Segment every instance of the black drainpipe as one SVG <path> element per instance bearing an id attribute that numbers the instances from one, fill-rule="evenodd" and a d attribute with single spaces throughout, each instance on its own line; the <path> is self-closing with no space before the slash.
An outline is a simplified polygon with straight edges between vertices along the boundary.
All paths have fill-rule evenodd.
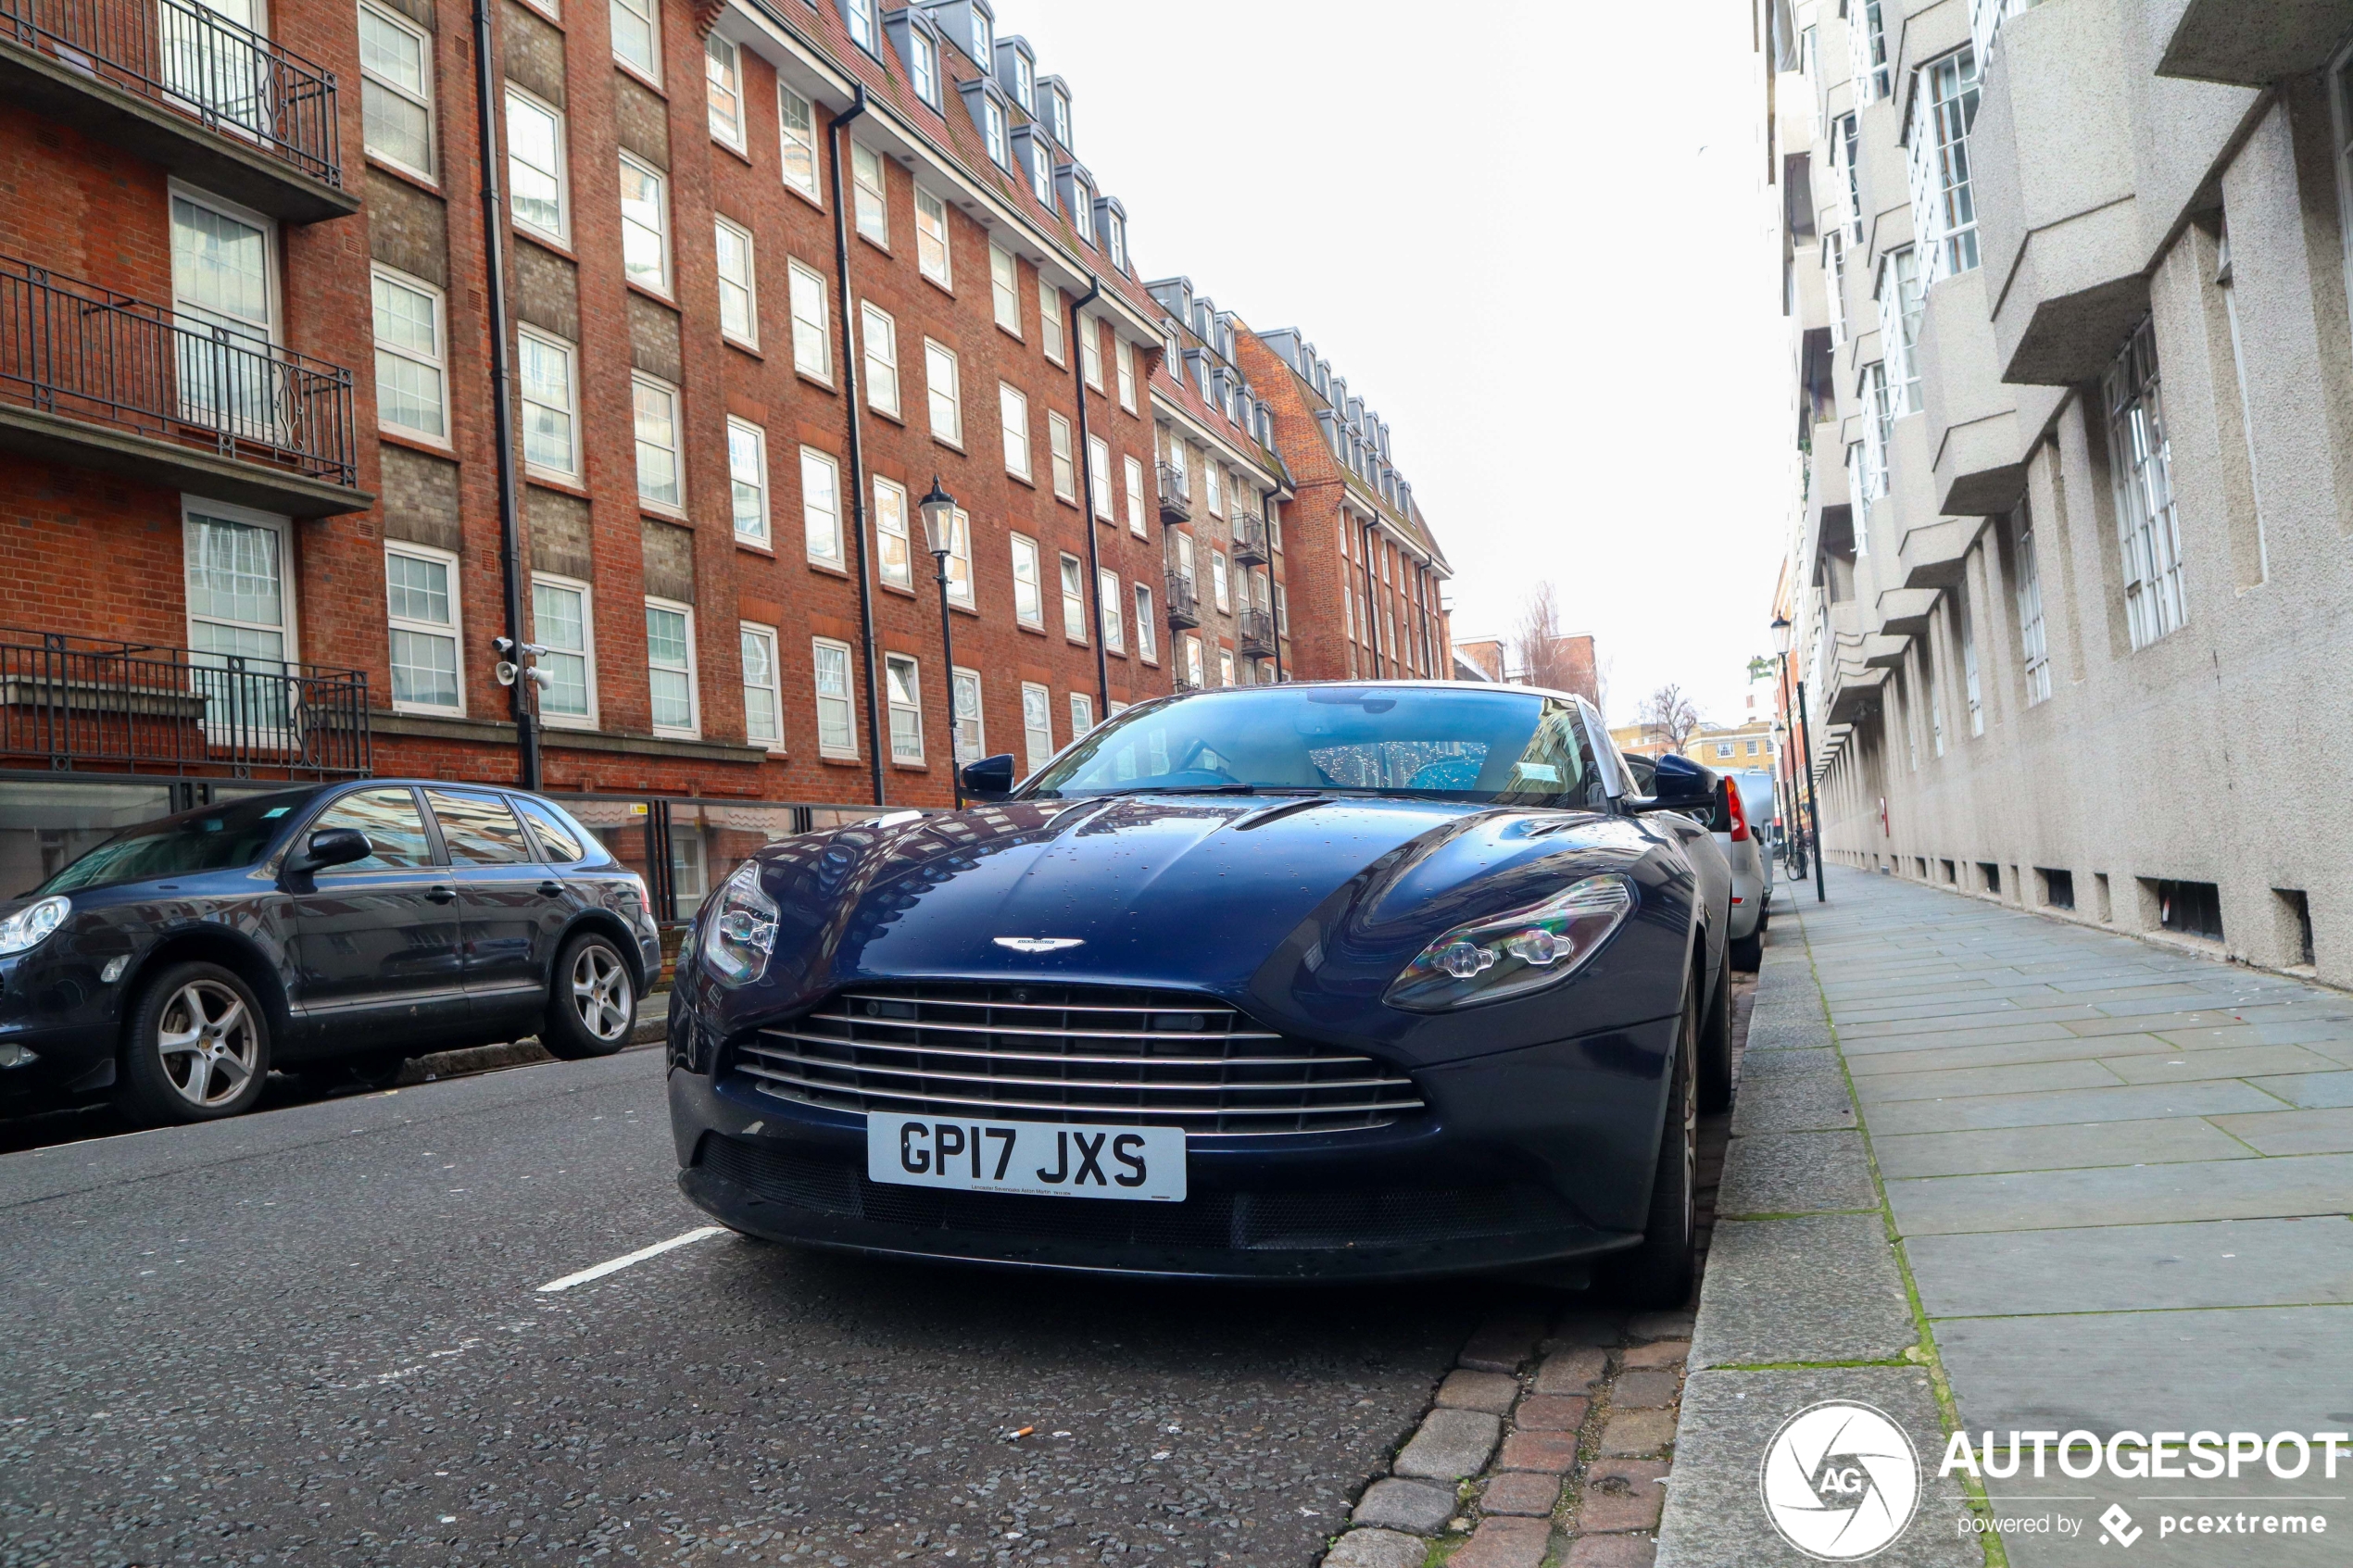
<path id="1" fill-rule="evenodd" d="M 522 650 L 526 640 L 514 429 L 510 332 L 506 279 L 506 241 L 497 127 L 502 102 L 493 56 L 494 36 L 490 0 L 475 0 L 472 12 L 476 71 L 477 119 L 486 273 L 486 295 L 494 417 L 494 441 L 505 620 L 518 677 L 510 688 L 510 710 L 516 726 L 520 786 L 535 793 L 543 786 L 540 749 L 532 696 L 531 661 Z"/>
<path id="2" fill-rule="evenodd" d="M 837 294 L 850 483 L 850 515 L 854 532 L 864 682 L 864 701 L 874 805 L 886 805 L 886 775 L 880 720 L 876 641 L 867 534 L 866 480 L 862 460 L 862 424 L 857 354 L 851 327 L 855 317 L 850 291 L 849 219 L 845 207 L 839 132 L 868 110 L 866 88 L 859 83 L 850 108 L 828 119 L 828 149 L 835 228 Z"/>
<path id="3" fill-rule="evenodd" d="M 1084 376 L 1085 355 L 1082 349 L 1073 355 L 1072 364 L 1077 408 L 1077 460 L 1081 474 L 1082 506 L 1087 538 L 1089 581 L 1088 598 L 1093 604 L 1095 623 L 1092 635 L 1098 671 L 1098 702 L 1095 720 L 1100 722 L 1109 718 L 1108 669 L 1101 592 L 1101 573 L 1087 408 L 1088 387 Z M 1099 276 L 1089 273 L 1089 290 L 1071 305 L 1069 339 L 1075 346 L 1079 344 L 1080 312 L 1101 295 Z"/>

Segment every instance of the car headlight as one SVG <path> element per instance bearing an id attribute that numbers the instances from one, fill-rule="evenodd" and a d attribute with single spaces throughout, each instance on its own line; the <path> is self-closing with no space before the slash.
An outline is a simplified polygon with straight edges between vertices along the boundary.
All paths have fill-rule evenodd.
<path id="1" fill-rule="evenodd" d="M 1436 938 L 1393 982 L 1384 999 L 1390 1005 L 1414 1010 L 1434 1011 L 1502 1000 L 1558 984 L 1582 965 L 1637 907 L 1631 880 L 1614 873 L 1587 877 L 1541 903 L 1459 925 Z"/>
<path id="2" fill-rule="evenodd" d="M 71 911 L 70 900 L 63 897 L 50 897 L 35 902 L 0 921 L 0 957 L 27 951 L 37 946 L 63 923 Z"/>
<path id="3" fill-rule="evenodd" d="M 703 922 L 702 956 L 713 975 L 724 984 L 737 985 L 756 981 L 763 973 L 774 944 L 779 915 L 778 905 L 761 888 L 759 862 L 748 859 L 726 881 L 701 915 Z"/>

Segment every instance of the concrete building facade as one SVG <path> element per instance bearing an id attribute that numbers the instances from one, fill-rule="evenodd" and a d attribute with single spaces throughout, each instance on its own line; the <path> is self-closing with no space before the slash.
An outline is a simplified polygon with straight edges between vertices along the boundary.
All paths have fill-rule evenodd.
<path id="1" fill-rule="evenodd" d="M 1026 770 L 1120 707 L 1176 689 L 1286 676 L 1281 510 L 1293 493 L 1247 328 L 1182 282 L 1151 290 L 1128 247 L 1126 207 L 1101 188 L 1076 150 L 1072 89 L 981 0 L 492 0 L 485 105 L 469 0 L 287 0 L 274 6 L 69 0 L 1 36 L 0 567 L 19 591 L 0 640 L 0 817 L 45 825 L 0 858 L 36 872 L 117 823 L 266 780 L 376 773 L 514 782 L 518 742 L 495 639 L 510 630 L 489 282 L 495 255 L 509 317 L 514 577 L 548 789 L 699 801 L 946 805 L 953 761 L 1010 750 Z M 918 504 L 936 483 L 956 501 L 951 670 Z M 698 896 L 720 855 L 725 809 L 694 808 L 668 854 L 682 897 Z M 1361 552 L 1377 520 L 1435 557 L 1418 516 L 1360 452 Z M 1384 591 L 1408 609 L 1400 555 Z"/>
<path id="2" fill-rule="evenodd" d="M 2343 836 L 2313 806 L 2353 762 L 2353 316 L 2348 316 L 2347 6 L 2203 0 L 1764 0 L 1757 16 L 1766 65 L 1768 166 L 1780 199 L 1803 479 L 1792 542 L 1793 673 L 1805 682 L 1826 844 L 1835 859 L 2353 985 L 2353 895 L 2335 875 Z"/>

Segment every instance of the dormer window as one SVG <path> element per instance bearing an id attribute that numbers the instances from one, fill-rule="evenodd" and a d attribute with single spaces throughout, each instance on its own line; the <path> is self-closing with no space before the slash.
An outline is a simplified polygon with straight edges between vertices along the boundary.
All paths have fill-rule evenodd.
<path id="1" fill-rule="evenodd" d="M 843 0 L 847 29 L 853 43 L 870 54 L 878 54 L 880 37 L 878 13 L 878 0 Z"/>
<path id="2" fill-rule="evenodd" d="M 1126 242 L 1124 215 L 1116 204 L 1107 200 L 1102 203 L 1100 226 L 1105 248 L 1114 267 L 1124 273 L 1128 270 L 1128 263 Z"/>
<path id="3" fill-rule="evenodd" d="M 936 109 L 940 107 L 940 78 L 937 44 L 932 36 L 921 27 L 911 26 L 908 34 L 908 51 L 911 78 L 917 93 L 924 102 Z"/>
<path id="4" fill-rule="evenodd" d="M 1050 212 L 1057 211 L 1054 189 L 1054 158 L 1051 147 L 1035 126 L 1024 126 L 1015 132 L 1033 192 L 1038 203 Z"/>
<path id="5" fill-rule="evenodd" d="M 993 20 L 988 14 L 975 6 L 972 11 L 975 62 L 984 64 L 994 59 Z"/>
<path id="6" fill-rule="evenodd" d="M 1048 86 L 1045 95 L 1047 121 L 1051 134 L 1057 143 L 1065 149 L 1073 148 L 1071 103 L 1067 92 L 1059 85 Z"/>
<path id="7" fill-rule="evenodd" d="M 1014 96 L 1025 111 L 1034 113 L 1036 107 L 1035 85 L 1035 66 L 1025 54 L 1014 51 Z"/>
<path id="8" fill-rule="evenodd" d="M 1008 171 L 1013 168 L 1008 111 L 1000 94 L 988 79 L 973 79 L 956 82 L 992 162 Z"/>
<path id="9" fill-rule="evenodd" d="M 1091 186 L 1086 175 L 1075 166 L 1066 166 L 1063 175 L 1065 195 L 1073 225 L 1080 238 L 1091 246 L 1098 244 L 1094 221 L 1094 197 Z"/>

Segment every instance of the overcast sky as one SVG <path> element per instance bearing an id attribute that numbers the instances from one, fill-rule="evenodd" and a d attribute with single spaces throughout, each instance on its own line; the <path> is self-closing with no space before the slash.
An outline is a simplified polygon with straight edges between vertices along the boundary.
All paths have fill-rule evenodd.
<path id="1" fill-rule="evenodd" d="M 1534 582 L 1555 583 L 1568 629 L 1596 634 L 1613 722 L 1629 721 L 1642 695 L 1667 681 L 1681 683 L 1709 720 L 1739 720 L 1749 657 L 1769 650 L 1770 599 L 1792 501 L 1790 350 L 1763 172 L 1761 94 L 1746 0 L 1667 6 L 1652 0 L 1513 0 L 1499 6 L 1286 0 L 995 0 L 1000 38 L 1020 33 L 1072 88 L 1077 156 L 1130 212 L 1133 252 L 1147 278 L 1178 274 L 1264 331 L 1294 324 L 1392 426 L 1394 455 L 1457 572 L 1450 590 L 1457 638 L 1507 630 Z"/>

